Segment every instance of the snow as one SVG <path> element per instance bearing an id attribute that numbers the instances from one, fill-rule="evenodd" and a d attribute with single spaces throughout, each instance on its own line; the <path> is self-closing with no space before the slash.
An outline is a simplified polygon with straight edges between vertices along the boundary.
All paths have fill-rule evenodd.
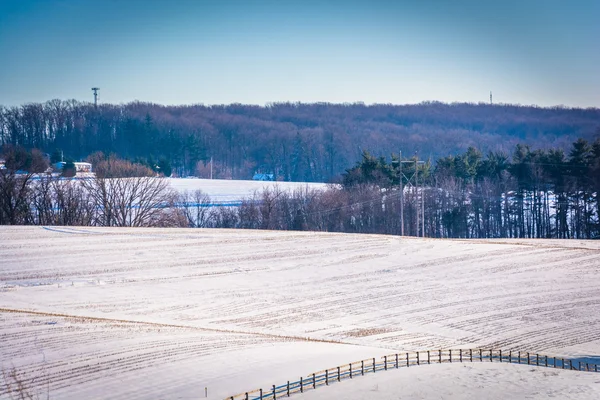
<path id="1" fill-rule="evenodd" d="M 237 230 L 44 227 L 5 227 L 0 227 L 0 366 L 5 370 L 15 367 L 29 386 L 42 395 L 47 390 L 52 398 L 100 398 L 129 399 L 202 397 L 206 386 L 209 398 L 219 399 L 260 387 L 267 388 L 336 365 L 398 352 L 444 348 L 485 347 L 577 358 L 598 362 L 600 351 L 600 242 L 545 240 L 441 240 L 372 235 Z M 536 373 L 519 366 L 483 367 L 473 364 L 465 367 L 437 365 L 384 373 L 374 379 L 406 380 L 415 395 L 434 396 L 422 383 L 439 377 L 440 383 L 460 382 L 452 393 L 467 396 L 468 390 L 495 383 L 497 389 L 518 381 L 543 393 L 546 389 L 572 399 L 578 392 L 566 392 L 569 383 L 589 394 L 600 375 L 573 371 L 555 372 L 541 368 Z M 356 384 L 372 390 L 373 376 L 314 391 L 314 397 L 331 390 L 331 398 L 350 396 Z M 390 384 L 381 381 L 380 386 L 383 399 L 395 398 Z M 474 394 L 489 399 L 484 388 Z"/>
<path id="2" fill-rule="evenodd" d="M 228 180 L 189 178 L 167 178 L 170 185 L 173 189 L 179 192 L 183 192 L 187 191 L 191 193 L 197 190 L 201 190 L 205 193 L 208 194 L 213 202 L 225 202 L 240 201 L 244 199 L 250 198 L 257 192 L 259 193 L 266 189 L 276 189 L 290 192 L 296 190 L 321 190 L 325 189 L 327 185 L 323 183 L 289 182 L 276 182 L 264 181 L 242 180 Z"/>
<path id="3" fill-rule="evenodd" d="M 308 391 L 302 395 L 301 400 L 325 400 L 331 399 L 360 400 L 369 399 L 386 400 L 409 399 L 477 399 L 495 400 L 518 399 L 577 398 L 600 398 L 600 374 L 508 364 L 490 363 L 455 363 L 438 365 L 426 365 L 413 368 L 406 368 L 368 375 Z"/>

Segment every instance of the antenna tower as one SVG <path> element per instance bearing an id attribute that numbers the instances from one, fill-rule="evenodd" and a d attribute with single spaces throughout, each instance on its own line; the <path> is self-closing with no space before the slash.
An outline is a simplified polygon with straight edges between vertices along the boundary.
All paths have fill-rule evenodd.
<path id="1" fill-rule="evenodd" d="M 492 102 L 492 93 L 490 90 L 490 104 L 494 104 Z"/>
<path id="2" fill-rule="evenodd" d="M 93 87 L 91 90 L 93 91 L 94 99 L 94 103 L 95 107 L 97 107 L 98 91 L 101 89 L 97 87 Z"/>

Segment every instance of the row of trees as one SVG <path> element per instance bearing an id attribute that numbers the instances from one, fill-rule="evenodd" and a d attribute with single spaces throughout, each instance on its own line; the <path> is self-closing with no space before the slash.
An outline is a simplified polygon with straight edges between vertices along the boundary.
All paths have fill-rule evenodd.
<path id="1" fill-rule="evenodd" d="M 4 150 L 5 168 L 0 169 L 0 224 L 19 225 L 68 225 L 91 226 L 181 226 L 179 215 L 173 206 L 178 196 L 170 188 L 166 180 L 155 177 L 155 173 L 145 166 L 114 158 L 106 157 L 100 152 L 90 157 L 96 161 L 96 175 L 82 179 L 67 179 L 62 176 L 46 173 L 48 166 L 47 159 L 37 149 L 29 152 L 22 148 L 6 146 Z"/>
<path id="2" fill-rule="evenodd" d="M 190 226 L 296 230 L 317 230 L 346 232 L 400 234 L 449 238 L 600 238 L 600 138 L 591 144 L 582 139 L 573 143 L 567 156 L 561 149 L 531 150 L 527 145 L 517 145 L 511 156 L 501 152 L 490 152 L 485 156 L 473 146 L 462 154 L 441 158 L 433 166 L 431 162 L 418 163 L 415 158 L 407 159 L 393 154 L 390 161 L 364 152 L 361 160 L 344 174 L 342 185 L 333 185 L 323 191 L 300 190 L 291 193 L 272 189 L 258 194 L 242 203 L 240 207 L 214 209 L 206 208 L 211 201 L 200 193 L 195 194 L 182 204 L 196 204 L 185 212 Z"/>
<path id="3" fill-rule="evenodd" d="M 119 157 L 137 161 L 168 175 L 171 170 L 179 176 L 193 175 L 207 177 L 209 172 L 208 164 L 212 157 L 214 177 L 248 179 L 256 172 L 270 173 L 286 181 L 329 181 L 340 175 L 350 165 L 360 160 L 363 148 L 378 154 L 388 153 L 391 149 L 401 149 L 407 154 L 420 154 L 421 158 L 436 158 L 461 152 L 476 144 L 483 151 L 508 151 L 519 142 L 536 146 L 565 148 L 579 136 L 590 141 L 600 124 L 600 109 L 539 108 L 510 105 L 424 103 L 413 105 L 316 104 L 286 103 L 271 104 L 264 107 L 236 104 L 225 106 L 165 106 L 136 102 L 122 105 L 102 104 L 95 108 L 92 104 L 73 101 L 52 100 L 45 103 L 31 103 L 16 107 L 0 107 L 0 145 L 11 144 L 79 160 L 94 152 L 116 153 Z"/>
<path id="4" fill-rule="evenodd" d="M 517 145 L 511 156 L 501 152 L 489 152 L 485 157 L 477 148 L 471 147 L 464 153 L 439 159 L 433 168 L 431 163 L 416 164 L 392 155 L 390 164 L 383 158 L 376 158 L 365 152 L 361 161 L 344 175 L 343 185 L 348 189 L 371 184 L 376 192 L 381 192 L 382 199 L 394 196 L 400 186 L 408 186 L 408 229 L 411 234 L 422 234 L 433 237 L 472 237 L 476 238 L 495 237 L 576 238 L 600 237 L 600 223 L 598 211 L 600 207 L 600 138 L 591 144 L 582 138 L 573 143 L 567 156 L 562 149 L 533 150 L 527 145 Z M 414 176 L 418 176 L 422 185 L 416 189 Z"/>
<path id="5" fill-rule="evenodd" d="M 567 156 L 561 149 L 531 150 L 527 145 L 517 145 L 511 156 L 500 152 L 490 152 L 485 156 L 473 146 L 462 154 L 441 158 L 434 164 L 392 155 L 390 161 L 364 152 L 360 161 L 343 175 L 342 184 L 331 185 L 325 190 L 298 190 L 291 192 L 274 188 L 257 193 L 237 206 L 218 207 L 202 192 L 174 193 L 165 181 L 145 166 L 97 153 L 91 156 L 96 166 L 96 174 L 93 178 L 77 180 L 35 175 L 33 171 L 42 171 L 45 166 L 40 152 L 15 149 L 6 156 L 7 169 L 0 171 L 0 224 L 86 225 L 109 226 L 176 226 L 325 231 L 397 234 L 434 237 L 475 238 L 600 238 L 600 138 L 592 143 L 580 139 L 573 143 Z M 16 174 L 17 169 L 28 170 L 26 174 Z"/>

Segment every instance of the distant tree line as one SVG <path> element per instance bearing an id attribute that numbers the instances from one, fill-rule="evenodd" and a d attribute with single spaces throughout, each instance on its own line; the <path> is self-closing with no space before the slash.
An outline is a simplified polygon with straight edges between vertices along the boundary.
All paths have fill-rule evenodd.
<path id="1" fill-rule="evenodd" d="M 403 197 L 398 193 L 401 182 L 404 186 L 406 231 L 410 234 L 431 237 L 477 238 L 600 238 L 600 137 L 591 143 L 581 138 L 572 143 L 568 155 L 561 149 L 531 150 L 529 146 L 518 144 L 510 156 L 503 152 L 490 152 L 485 156 L 474 146 L 462 154 L 440 158 L 433 167 L 429 162 L 423 164 L 401 163 L 398 156 L 392 155 L 390 163 L 365 153 L 361 161 L 345 173 L 343 183 L 346 190 L 368 186 L 376 193 L 380 193 L 382 201 L 395 200 L 378 211 L 392 213 L 386 218 L 398 220 L 396 199 Z M 415 166 L 421 183 L 418 189 L 408 183 L 414 183 Z M 389 226 L 382 233 L 398 234 L 398 227 Z"/>
<path id="2" fill-rule="evenodd" d="M 276 189 L 267 190 L 243 202 L 241 206 L 213 210 L 202 208 L 202 204 L 210 204 L 210 199 L 196 192 L 197 210 L 204 210 L 201 219 L 193 213 L 188 214 L 189 226 L 295 230 L 310 230 L 361 233 L 375 233 L 447 238 L 600 238 L 600 138 L 591 144 L 582 139 L 575 141 L 567 154 L 560 149 L 532 150 L 526 145 L 517 145 L 510 156 L 502 152 L 490 152 L 485 156 L 474 147 L 459 155 L 440 158 L 434 165 L 430 162 L 416 164 L 416 158 L 405 159 L 393 154 L 390 161 L 364 152 L 360 161 L 344 173 L 342 185 L 332 185 L 326 190 L 299 190 L 290 193 Z M 415 171 L 420 183 L 415 187 Z"/>
<path id="3" fill-rule="evenodd" d="M 0 224 L 124 226 L 203 227 L 374 233 L 449 238 L 600 238 L 600 138 L 591 143 L 583 139 L 575 140 L 567 154 L 562 149 L 532 150 L 526 145 L 517 145 L 511 155 L 492 151 L 484 155 L 474 146 L 459 155 L 442 157 L 435 162 L 418 163 L 415 157 L 405 158 L 392 154 L 390 158 L 376 157 L 365 151 L 355 166 L 346 170 L 339 184 L 333 184 L 322 190 L 299 189 L 291 192 L 282 190 L 276 186 L 243 200 L 239 206 L 217 207 L 203 191 L 174 193 L 164 179 L 145 166 L 99 153 L 89 156 L 96 166 L 96 176 L 78 180 L 40 174 L 48 166 L 40 151 L 9 147 L 5 152 L 6 168 L 0 170 Z"/>
<path id="4" fill-rule="evenodd" d="M 274 174 L 279 180 L 292 181 L 329 182 L 340 176 L 348 166 L 360 160 L 363 151 L 368 150 L 373 154 L 387 154 L 401 150 L 407 154 L 418 153 L 421 159 L 433 159 L 463 152 L 472 145 L 483 151 L 511 151 L 517 143 L 543 148 L 567 148 L 577 137 L 592 141 L 600 125 L 600 109 L 545 108 L 511 105 L 422 103 L 414 105 L 315 104 L 281 103 L 258 106 L 237 104 L 218 106 L 165 106 L 137 102 L 119 105 L 107 104 L 94 105 L 76 101 L 51 100 L 45 103 L 32 103 L 11 107 L 0 107 L 0 146 L 9 145 L 39 150 L 52 155 L 53 161 L 82 160 L 92 153 L 99 151 L 142 164 L 165 175 L 209 177 L 211 164 L 215 178 L 250 179 L 255 172 Z"/>

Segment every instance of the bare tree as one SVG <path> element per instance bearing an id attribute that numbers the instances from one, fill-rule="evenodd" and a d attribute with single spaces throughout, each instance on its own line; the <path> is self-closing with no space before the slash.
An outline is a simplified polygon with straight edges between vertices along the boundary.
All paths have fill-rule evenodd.
<path id="1" fill-rule="evenodd" d="M 20 147 L 5 146 L 3 154 L 5 161 L 5 168 L 0 169 L 0 224 L 7 224 L 12 225 L 33 223 L 30 219 L 30 209 L 31 205 L 30 198 L 31 189 L 29 185 L 35 174 L 45 171 L 48 165 L 41 152 L 35 149 L 29 152 Z"/>
<path id="2" fill-rule="evenodd" d="M 187 221 L 187 226 L 200 228 L 209 227 L 211 218 L 211 199 L 207 194 L 200 190 L 197 190 L 191 193 L 186 191 L 178 195 L 176 205 L 183 213 Z"/>
<path id="3" fill-rule="evenodd" d="M 97 224 L 103 226 L 128 226 L 133 227 L 152 226 L 163 218 L 163 214 L 173 205 L 173 195 L 166 180 L 161 177 L 154 177 L 151 170 L 141 165 L 122 160 L 109 160 L 97 165 L 95 177 L 83 181 L 83 185 L 93 200 L 98 210 Z"/>
<path id="4" fill-rule="evenodd" d="M 74 225 L 89 226 L 93 224 L 95 217 L 96 208 L 92 197 L 88 191 L 84 188 L 80 181 L 74 180 L 55 179 L 53 182 L 53 190 L 55 202 L 56 218 L 55 220 L 57 225 Z"/>
<path id="5" fill-rule="evenodd" d="M 239 228 L 240 221 L 237 207 L 220 207 L 212 214 L 212 218 L 214 222 L 214 227 L 221 228 Z"/>

